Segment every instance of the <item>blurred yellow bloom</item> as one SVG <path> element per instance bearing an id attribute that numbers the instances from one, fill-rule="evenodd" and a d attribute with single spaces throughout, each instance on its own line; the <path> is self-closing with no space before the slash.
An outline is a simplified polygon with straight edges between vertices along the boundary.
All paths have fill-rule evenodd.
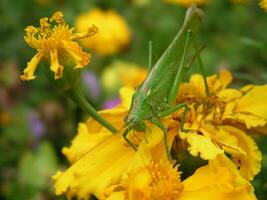
<path id="1" fill-rule="evenodd" d="M 260 7 L 266 11 L 267 11 L 267 0 L 261 0 L 260 5 Z"/>
<path id="2" fill-rule="evenodd" d="M 80 199 L 88 199 L 91 194 L 95 194 L 99 199 L 107 188 L 120 182 L 122 176 L 126 175 L 129 170 L 138 166 L 142 163 L 149 163 L 151 160 L 151 155 L 157 155 L 161 159 L 167 161 L 167 159 L 164 145 L 162 141 L 163 135 L 159 128 L 151 125 L 150 130 L 147 134 L 146 139 L 149 141 L 140 141 L 133 136 L 131 139 L 140 144 L 137 153 L 125 142 L 121 135 L 124 128 L 123 118 L 126 116 L 130 106 L 132 96 L 134 91 L 128 88 L 121 88 L 121 94 L 122 104 L 110 110 L 104 110 L 100 112 L 101 115 L 115 126 L 121 132 L 116 136 L 111 135 L 110 132 L 93 120 L 89 120 L 87 125 L 82 123 L 79 126 L 78 134 L 72 142 L 71 147 L 63 149 L 63 152 L 73 165 L 69 169 L 64 172 L 59 172 L 54 176 L 56 193 L 57 195 L 66 194 L 68 198 L 76 196 Z M 169 131 L 169 142 L 171 145 L 176 131 L 173 129 Z M 141 139 L 143 133 L 137 133 Z"/>
<path id="3" fill-rule="evenodd" d="M 192 4 L 201 5 L 205 5 L 210 1 L 208 0 L 164 0 L 165 2 L 170 3 L 176 4 L 188 7 L 192 5 Z"/>
<path id="4" fill-rule="evenodd" d="M 93 37 L 81 40 L 81 44 L 85 47 L 93 50 L 100 55 L 104 55 L 113 54 L 125 48 L 129 44 L 131 37 L 130 31 L 127 24 L 123 17 L 113 10 L 105 11 L 98 9 L 93 9 L 86 13 L 79 15 L 76 20 L 75 26 L 78 31 L 82 31 L 87 30 L 92 21 L 99 29 L 99 34 Z"/>
<path id="5" fill-rule="evenodd" d="M 226 152 L 230 154 L 233 161 L 239 169 L 241 175 L 248 180 L 252 180 L 256 174 L 260 171 L 261 154 L 256 144 L 247 132 L 253 128 L 258 127 L 264 127 L 267 122 L 267 93 L 267 85 L 261 86 L 247 86 L 239 90 L 226 87 L 231 83 L 232 79 L 230 72 L 224 71 L 217 76 L 215 75 L 208 78 L 208 84 L 211 95 L 207 97 L 202 75 L 193 75 L 189 83 L 185 83 L 181 85 L 177 103 L 182 102 L 187 102 L 190 111 L 187 113 L 186 128 L 194 131 L 187 133 L 180 132 L 180 137 L 189 143 L 188 149 L 191 154 L 195 156 L 200 155 L 201 158 L 208 160 L 214 159 L 217 156 Z M 180 121 L 183 112 L 180 111 L 173 117 Z"/>
<path id="6" fill-rule="evenodd" d="M 89 28 L 82 32 L 78 33 L 74 33 L 74 28 L 70 28 L 65 22 L 63 18 L 63 14 L 60 12 L 56 12 L 49 20 L 47 17 L 40 19 L 40 27 L 29 26 L 25 29 L 26 33 L 24 39 L 29 46 L 37 50 L 36 55 L 27 64 L 27 68 L 25 68 L 21 77 L 22 80 L 26 80 L 28 81 L 36 78 L 35 73 L 37 66 L 42 58 L 50 62 L 50 69 L 55 73 L 55 79 L 59 79 L 62 75 L 64 66 L 59 62 L 63 62 L 63 58 L 65 59 L 69 57 L 73 59 L 75 63 L 75 69 L 82 68 L 88 64 L 90 60 L 91 55 L 83 51 L 76 41 L 77 40 L 91 36 L 98 32 L 97 27 L 93 25 Z"/>
<path id="7" fill-rule="evenodd" d="M 233 3 L 242 3 L 240 4 L 245 3 L 246 3 L 250 0 L 229 0 Z"/>
<path id="8" fill-rule="evenodd" d="M 118 60 L 113 62 L 110 66 L 106 67 L 104 71 L 103 72 L 101 79 L 102 84 L 107 93 L 115 93 L 120 87 L 124 86 L 128 87 L 133 88 L 142 83 L 144 80 L 147 74 L 147 70 L 135 64 Z"/>

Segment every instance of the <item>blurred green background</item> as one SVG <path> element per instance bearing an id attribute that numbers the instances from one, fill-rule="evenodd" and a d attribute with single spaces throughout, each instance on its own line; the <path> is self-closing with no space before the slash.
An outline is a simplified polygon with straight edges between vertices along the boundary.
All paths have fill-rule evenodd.
<path id="1" fill-rule="evenodd" d="M 153 41 L 153 62 L 160 56 L 179 28 L 187 8 L 172 4 L 168 4 L 160 0 L 98 0 L 94 1 L 86 0 L 0 0 L 0 7 L 0 199 L 17 200 L 65 199 L 61 197 L 54 197 L 51 177 L 56 170 L 67 166 L 66 160 L 61 153 L 61 148 L 70 144 L 71 139 L 75 134 L 78 121 L 87 119 L 78 108 L 53 87 L 41 72 L 40 68 L 36 69 L 37 78 L 30 82 L 21 82 L 19 77 L 28 62 L 36 52 L 28 46 L 23 39 L 25 27 L 29 25 L 37 25 L 41 17 L 50 16 L 57 10 L 63 11 L 66 21 L 73 26 L 78 15 L 96 7 L 116 10 L 127 21 L 131 34 L 131 39 L 128 46 L 119 52 L 106 56 L 99 56 L 93 53 L 92 61 L 87 69 L 83 71 L 83 77 L 82 81 L 87 97 L 96 108 L 100 109 L 115 102 L 120 81 L 120 76 L 112 76 L 116 83 L 112 84 L 106 82 L 102 77 L 109 67 L 109 72 L 116 69 L 117 64 L 128 67 L 122 63 L 130 63 L 146 68 L 148 58 L 148 41 Z M 246 84 L 262 84 L 267 83 L 267 13 L 260 9 L 257 1 L 252 0 L 242 4 L 233 3 L 229 0 L 216 0 L 203 7 L 205 14 L 201 31 L 197 36 L 199 44 L 206 44 L 207 48 L 201 53 L 208 73 L 211 74 L 222 69 L 230 69 L 235 76 L 234 87 Z M 267 200 L 267 139 L 263 137 L 256 137 L 257 142 L 263 154 L 262 171 L 255 179 L 254 184 L 258 200 Z M 109 85 L 108 90 L 102 85 Z M 192 67 L 192 71 L 199 71 Z"/>

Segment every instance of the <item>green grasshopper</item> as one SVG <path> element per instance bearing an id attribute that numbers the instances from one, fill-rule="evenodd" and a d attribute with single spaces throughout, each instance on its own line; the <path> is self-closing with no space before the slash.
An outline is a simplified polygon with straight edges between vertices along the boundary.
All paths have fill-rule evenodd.
<path id="1" fill-rule="evenodd" d="M 199 9 L 192 5 L 187 11 L 184 22 L 180 30 L 172 42 L 153 67 L 142 84 L 136 88 L 136 91 L 132 98 L 132 103 L 128 114 L 125 119 L 126 127 L 123 136 L 127 143 L 136 151 L 136 146 L 126 137 L 132 130 L 141 132 L 145 132 L 147 128 L 146 121 L 148 121 L 157 126 L 163 131 L 164 137 L 164 142 L 168 158 L 171 159 L 167 139 L 167 128 L 160 122 L 160 118 L 166 117 L 180 109 L 184 108 L 181 123 L 181 131 L 189 131 L 183 128 L 185 121 L 188 108 L 186 103 L 175 105 L 176 98 L 186 65 L 186 61 L 188 50 L 192 42 L 192 35 L 195 27 L 200 19 L 202 13 Z M 151 53 L 149 54 L 149 66 L 151 66 Z M 203 67 L 201 63 L 200 56 L 198 56 L 199 64 Z M 148 51 L 152 52 L 152 50 Z"/>

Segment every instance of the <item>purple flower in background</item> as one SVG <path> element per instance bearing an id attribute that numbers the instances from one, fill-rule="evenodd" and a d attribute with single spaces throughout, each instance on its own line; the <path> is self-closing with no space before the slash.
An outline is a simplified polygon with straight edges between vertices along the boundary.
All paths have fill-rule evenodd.
<path id="1" fill-rule="evenodd" d="M 103 106 L 104 109 L 111 109 L 120 104 L 121 102 L 121 101 L 120 97 L 116 97 L 116 98 L 109 100 L 106 101 Z"/>
<path id="2" fill-rule="evenodd" d="M 88 70 L 86 72 L 85 70 L 83 74 L 82 72 L 82 81 L 87 90 L 91 91 L 90 92 L 90 94 L 89 94 L 93 99 L 97 99 L 100 95 L 100 85 L 98 80 L 95 74 L 92 72 Z"/>
<path id="3" fill-rule="evenodd" d="M 28 118 L 30 127 L 33 135 L 37 140 L 41 138 L 43 136 L 45 129 L 45 128 L 44 124 L 40 118 L 39 114 L 37 112 L 33 111 L 32 111 L 28 113 Z"/>

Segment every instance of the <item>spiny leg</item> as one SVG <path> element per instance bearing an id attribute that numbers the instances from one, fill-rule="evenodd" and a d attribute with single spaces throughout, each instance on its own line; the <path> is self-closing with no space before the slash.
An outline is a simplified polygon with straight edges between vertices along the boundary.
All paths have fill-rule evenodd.
<path id="1" fill-rule="evenodd" d="M 133 130 L 133 134 L 138 141 L 141 142 L 141 140 L 137 135 L 135 132 L 135 130 Z"/>
<path id="2" fill-rule="evenodd" d="M 168 103 L 170 106 L 175 104 L 176 99 L 180 84 L 182 80 L 183 73 L 185 69 L 185 62 L 187 55 L 187 54 L 189 47 L 190 41 L 191 43 L 192 31 L 189 29 L 188 28 L 187 35 L 185 45 L 181 61 L 178 71 L 175 78 L 174 83 L 170 91 L 168 98 Z"/>
<path id="3" fill-rule="evenodd" d="M 129 133 L 133 128 L 129 126 L 125 129 L 125 130 L 123 134 L 123 137 L 128 144 L 136 151 L 137 151 L 137 149 L 135 145 L 127 138 L 127 136 Z"/>
<path id="4" fill-rule="evenodd" d="M 150 72 L 152 68 L 152 41 L 149 41 L 149 47 L 148 52 L 149 50 L 148 59 L 148 71 Z"/>
<path id="5" fill-rule="evenodd" d="M 207 79 L 207 75 L 202 61 L 200 53 L 202 51 L 197 50 L 197 45 L 195 41 L 194 40 L 193 45 L 195 50 L 197 54 L 197 59 L 200 69 L 202 76 L 204 81 L 205 89 L 207 96 L 210 96 L 209 88 L 208 86 Z"/>
<path id="6" fill-rule="evenodd" d="M 166 151 L 168 160 L 171 160 L 171 157 L 168 143 L 167 132 L 167 128 L 162 124 L 161 123 L 157 118 L 153 117 L 151 120 L 151 122 L 160 128 L 163 132 L 164 139 L 165 151 Z"/>

